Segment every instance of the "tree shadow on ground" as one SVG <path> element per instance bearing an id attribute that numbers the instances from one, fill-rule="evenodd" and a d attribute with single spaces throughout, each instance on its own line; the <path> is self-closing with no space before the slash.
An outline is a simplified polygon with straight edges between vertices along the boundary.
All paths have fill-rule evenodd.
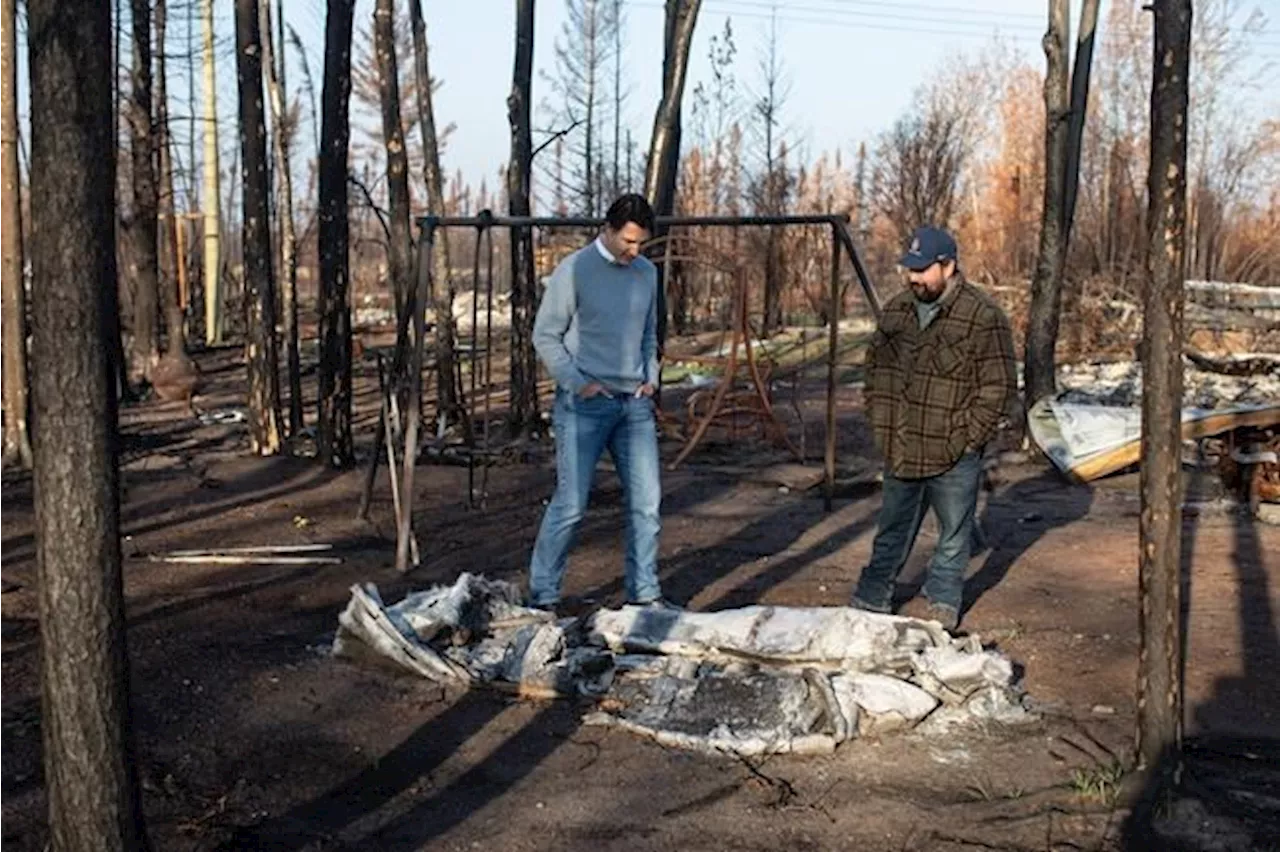
<path id="1" fill-rule="evenodd" d="M 1209 849 L 1280 850 L 1280 732 L 1263 724 L 1256 709 L 1273 705 L 1280 694 L 1280 636 L 1266 561 L 1254 519 L 1243 506 L 1233 513 L 1234 541 L 1233 559 L 1237 574 L 1238 614 L 1243 675 L 1219 678 L 1210 698 L 1191 711 L 1198 734 L 1186 740 L 1181 749 L 1170 745 L 1157 765 L 1149 768 L 1136 803 L 1122 830 L 1125 849 L 1176 852 Z M 1183 542 L 1184 589 L 1190 590 L 1190 548 Z M 1186 655 L 1184 603 L 1183 667 Z"/>
<path id="2" fill-rule="evenodd" d="M 966 580 L 962 612 L 971 608 L 982 596 L 1002 582 L 1017 561 L 1047 533 L 1080 520 L 1088 514 L 1093 503 L 1093 487 L 1066 482 L 1056 471 L 1045 471 L 1035 476 L 1013 482 L 989 497 L 980 521 L 980 527 L 991 549 L 980 568 Z"/>

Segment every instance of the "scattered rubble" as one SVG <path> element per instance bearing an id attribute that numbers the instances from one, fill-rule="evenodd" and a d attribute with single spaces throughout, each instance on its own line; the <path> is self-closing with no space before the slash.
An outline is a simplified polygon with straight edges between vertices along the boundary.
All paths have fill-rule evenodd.
<path id="1" fill-rule="evenodd" d="M 1028 412 L 1027 423 L 1033 439 L 1060 470 L 1081 481 L 1089 481 L 1123 469 L 1136 462 L 1140 454 L 1142 374 L 1138 361 L 1069 365 L 1059 370 L 1059 383 L 1063 390 L 1054 398 L 1038 401 Z M 1189 442 L 1229 434 L 1233 436 L 1231 452 L 1268 441 L 1268 437 L 1280 424 L 1280 355 L 1254 354 L 1215 359 L 1194 354 L 1184 359 L 1184 402 L 1182 410 L 1182 437 Z M 1275 462 L 1261 460 L 1236 463 L 1253 465 L 1269 483 Z"/>
<path id="2" fill-rule="evenodd" d="M 521 606 L 519 591 L 511 584 L 465 573 L 453 584 L 410 594 L 393 606 L 385 605 L 372 584 L 354 586 L 333 647 L 335 654 L 358 656 L 370 650 L 431 680 L 467 684 L 496 684 L 530 696 L 586 696 L 595 703 L 584 722 L 621 727 L 673 747 L 744 754 L 829 752 L 852 737 L 914 729 L 929 720 L 934 731 L 989 721 L 1014 724 L 1032 720 L 1008 658 L 983 648 L 977 636 L 951 638 L 938 623 L 834 607 L 805 608 L 756 606 L 711 613 L 632 607 L 597 611 L 590 619 L 562 618 Z"/>
<path id="3" fill-rule="evenodd" d="M 1256 361 L 1265 368 L 1252 375 L 1231 375 L 1201 368 L 1191 358 L 1184 358 L 1184 405 L 1191 408 L 1210 409 L 1250 406 L 1274 405 L 1280 398 L 1280 356 L 1263 354 L 1234 355 L 1231 360 L 1242 362 Z M 1141 404 L 1142 366 L 1136 361 L 1066 365 L 1059 370 L 1059 384 L 1064 389 L 1058 400 L 1063 403 L 1134 407 Z"/>

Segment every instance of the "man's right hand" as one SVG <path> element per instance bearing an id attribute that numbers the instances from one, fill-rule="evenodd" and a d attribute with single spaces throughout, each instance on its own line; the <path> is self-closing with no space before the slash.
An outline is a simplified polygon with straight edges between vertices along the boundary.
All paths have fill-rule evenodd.
<path id="1" fill-rule="evenodd" d="M 605 388 L 600 383 L 594 382 L 589 382 L 579 390 L 578 395 L 584 399 L 589 399 L 605 392 Z"/>

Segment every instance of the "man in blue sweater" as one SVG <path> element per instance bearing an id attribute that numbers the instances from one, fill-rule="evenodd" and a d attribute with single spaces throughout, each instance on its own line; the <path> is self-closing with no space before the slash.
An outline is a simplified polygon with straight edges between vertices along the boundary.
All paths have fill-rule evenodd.
<path id="1" fill-rule="evenodd" d="M 533 336 L 535 349 L 557 383 L 553 420 L 556 441 L 557 487 L 541 523 L 530 566 L 530 602 L 536 607 L 554 610 L 559 602 L 567 556 L 588 502 L 594 470 L 603 451 L 608 448 L 623 486 L 627 509 L 625 588 L 629 604 L 664 606 L 657 573 L 661 494 L 654 399 L 659 377 L 657 350 L 657 275 L 655 266 L 638 252 L 653 231 L 654 213 L 644 197 L 632 194 L 617 198 L 606 214 L 606 224 L 596 240 L 563 260 L 550 277 L 537 314 Z"/>

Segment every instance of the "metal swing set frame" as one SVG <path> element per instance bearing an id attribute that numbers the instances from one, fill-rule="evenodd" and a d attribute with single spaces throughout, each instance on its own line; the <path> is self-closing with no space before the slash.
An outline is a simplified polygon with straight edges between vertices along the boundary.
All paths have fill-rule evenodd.
<path id="1" fill-rule="evenodd" d="M 470 228 L 476 231 L 472 287 L 470 392 L 466 401 L 468 417 L 464 427 L 468 477 L 467 506 L 476 507 L 476 459 L 482 459 L 480 491 L 482 507 L 491 463 L 490 427 L 492 403 L 493 259 L 493 229 L 598 229 L 605 220 L 592 217 L 498 217 L 484 210 L 479 216 L 420 217 L 414 305 L 406 375 L 408 381 L 405 425 L 401 431 L 398 398 L 379 365 L 382 394 L 382 416 L 397 529 L 396 570 L 403 573 L 420 564 L 421 552 L 412 527 L 414 476 L 418 457 L 423 383 L 423 351 L 426 334 L 425 307 L 432 288 L 432 265 L 438 231 L 449 228 Z M 840 272 L 843 256 L 848 257 L 873 317 L 880 317 L 881 302 L 851 234 L 847 214 L 763 216 L 659 216 L 655 222 L 660 241 L 669 239 L 670 228 L 827 226 L 830 230 L 832 246 L 827 318 L 824 506 L 831 510 L 836 468 L 836 396 L 838 341 L 843 295 Z M 721 413 L 741 366 L 746 366 L 765 422 L 793 452 L 797 452 L 774 414 L 767 387 L 753 353 L 745 276 L 736 273 L 732 296 L 729 354 L 707 410 L 697 419 L 692 433 L 669 468 L 673 468 L 688 458 Z M 484 286 L 485 314 L 481 345 L 480 309 L 482 244 L 487 248 L 488 260 Z M 477 412 L 479 375 L 483 372 L 485 384 L 483 411 Z M 366 487 L 372 486 L 380 453 L 374 453 Z M 473 428 L 478 413 L 482 416 L 478 448 Z M 705 262 L 705 258 L 681 258 L 680 262 Z M 740 365 L 738 350 L 745 351 Z M 397 460 L 396 444 L 402 449 Z"/>

